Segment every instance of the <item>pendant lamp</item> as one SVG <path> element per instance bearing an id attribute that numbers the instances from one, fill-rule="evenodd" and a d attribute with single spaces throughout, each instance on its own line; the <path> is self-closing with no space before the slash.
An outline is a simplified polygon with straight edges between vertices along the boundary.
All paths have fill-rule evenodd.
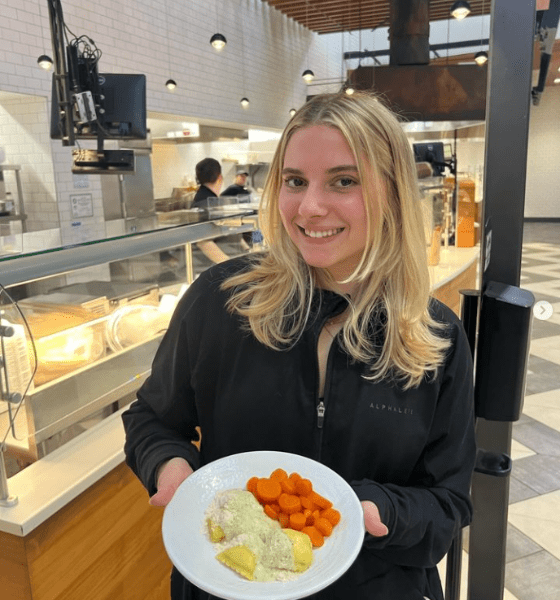
<path id="1" fill-rule="evenodd" d="M 227 41 L 224 35 L 220 33 L 216 33 L 210 38 L 210 43 L 213 47 L 215 50 L 219 51 L 223 49 L 227 43 Z"/>
<path id="2" fill-rule="evenodd" d="M 45 55 L 41 55 L 37 60 L 38 65 L 45 70 L 50 70 L 53 66 L 53 62 L 52 60 L 49 56 Z"/>
<path id="3" fill-rule="evenodd" d="M 310 84 L 313 80 L 315 76 L 312 70 L 308 69 L 307 69 L 302 73 L 302 77 L 307 84 Z"/>
<path id="4" fill-rule="evenodd" d="M 452 6 L 450 11 L 452 16 L 458 20 L 462 20 L 470 14 L 471 8 L 469 2 L 465 0 L 457 0 Z"/>
<path id="5" fill-rule="evenodd" d="M 474 59 L 477 65 L 481 66 L 481 65 L 485 64 L 488 60 L 488 53 L 485 51 L 478 51 L 475 55 Z"/>

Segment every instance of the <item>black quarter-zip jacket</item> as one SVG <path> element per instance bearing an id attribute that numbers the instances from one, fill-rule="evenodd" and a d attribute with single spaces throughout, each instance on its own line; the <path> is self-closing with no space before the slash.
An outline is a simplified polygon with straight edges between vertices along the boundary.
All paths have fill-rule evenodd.
<path id="1" fill-rule="evenodd" d="M 126 431 L 125 458 L 151 495 L 155 492 L 155 472 L 163 460 L 181 455 L 195 468 L 234 453 L 261 450 L 292 452 L 314 459 L 335 470 L 351 485 L 360 499 L 375 502 L 390 534 L 378 539 L 366 533 L 361 553 L 344 576 L 314 597 L 321 600 L 444 600 L 436 567 L 460 529 L 469 523 L 472 515 L 469 493 L 475 454 L 471 353 L 461 323 L 450 309 L 433 300 L 431 309 L 435 319 L 446 324 L 445 335 L 453 341 L 438 375 L 405 392 L 394 382 L 371 383 L 362 377 L 365 365 L 352 361 L 335 339 L 328 356 L 324 398 L 318 399 L 317 339 L 326 320 L 343 311 L 347 300 L 333 292 L 316 291 L 308 326 L 296 344 L 288 350 L 272 350 L 260 344 L 242 324 L 242 318 L 224 309 L 229 292 L 219 289 L 225 279 L 249 265 L 244 257 L 214 266 L 199 277 L 181 299 L 155 357 L 150 376 L 138 392 L 138 400 L 122 415 Z M 211 597 L 185 583 L 184 599 Z M 200 453 L 190 441 L 197 439 L 196 425 L 202 430 Z"/>

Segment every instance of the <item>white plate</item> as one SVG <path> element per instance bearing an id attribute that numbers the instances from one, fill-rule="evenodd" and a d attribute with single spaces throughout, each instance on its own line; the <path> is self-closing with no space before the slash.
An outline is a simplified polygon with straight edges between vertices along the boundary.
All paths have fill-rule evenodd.
<path id="1" fill-rule="evenodd" d="M 337 474 L 329 468 L 313 460 L 294 454 L 269 451 L 236 454 L 213 462 L 199 469 L 183 482 L 164 511 L 162 527 L 163 541 L 169 557 L 181 574 L 199 588 L 226 600 L 293 600 L 311 595 L 328 586 L 337 579 L 352 565 L 362 546 L 365 531 L 361 503 L 351 487 Z M 321 548 L 314 550 L 314 561 L 311 567 L 295 580 L 287 582 L 255 582 L 246 580 L 219 562 L 215 557 L 215 551 L 206 534 L 205 513 L 217 492 L 230 489 L 244 488 L 247 480 L 254 475 L 263 477 L 268 476 L 275 468 L 284 468 L 288 473 L 296 471 L 302 476 L 311 480 L 316 491 L 329 499 L 341 514 L 341 520 Z"/>

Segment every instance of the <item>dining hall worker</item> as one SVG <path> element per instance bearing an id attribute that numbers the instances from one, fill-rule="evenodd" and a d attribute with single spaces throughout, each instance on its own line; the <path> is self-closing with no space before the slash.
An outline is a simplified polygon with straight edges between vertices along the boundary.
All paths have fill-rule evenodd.
<path id="1" fill-rule="evenodd" d="M 342 475 L 362 502 L 367 533 L 356 561 L 344 575 L 313 598 L 327 600 L 443 600 L 437 567 L 459 530 L 470 522 L 472 511 L 469 490 L 475 455 L 471 354 L 462 325 L 450 309 L 430 297 L 425 237 L 413 153 L 397 118 L 370 94 L 313 96 L 290 120 L 279 142 L 262 195 L 260 217 L 267 250 L 225 262 L 204 272 L 181 299 L 154 359 L 152 373 L 138 393 L 138 399 L 124 414 L 127 462 L 147 488 L 153 505 L 166 506 L 180 483 L 196 468 L 231 454 L 259 450 L 291 452 L 317 460 Z M 211 598 L 172 572 L 172 599 Z M 200 451 L 191 443 L 198 439 L 197 426 L 201 429 Z"/>

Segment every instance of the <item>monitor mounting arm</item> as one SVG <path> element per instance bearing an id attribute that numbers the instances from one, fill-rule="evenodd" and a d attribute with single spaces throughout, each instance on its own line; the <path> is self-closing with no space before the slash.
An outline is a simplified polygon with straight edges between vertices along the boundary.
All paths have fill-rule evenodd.
<path id="1" fill-rule="evenodd" d="M 49 12 L 50 27 L 51 31 L 53 53 L 54 73 L 54 83 L 56 90 L 56 96 L 60 110 L 60 121 L 62 129 L 62 144 L 68 146 L 75 145 L 74 125 L 72 116 L 73 106 L 70 95 L 68 73 L 66 59 L 66 47 L 64 41 L 64 19 L 60 0 L 47 0 Z"/>

